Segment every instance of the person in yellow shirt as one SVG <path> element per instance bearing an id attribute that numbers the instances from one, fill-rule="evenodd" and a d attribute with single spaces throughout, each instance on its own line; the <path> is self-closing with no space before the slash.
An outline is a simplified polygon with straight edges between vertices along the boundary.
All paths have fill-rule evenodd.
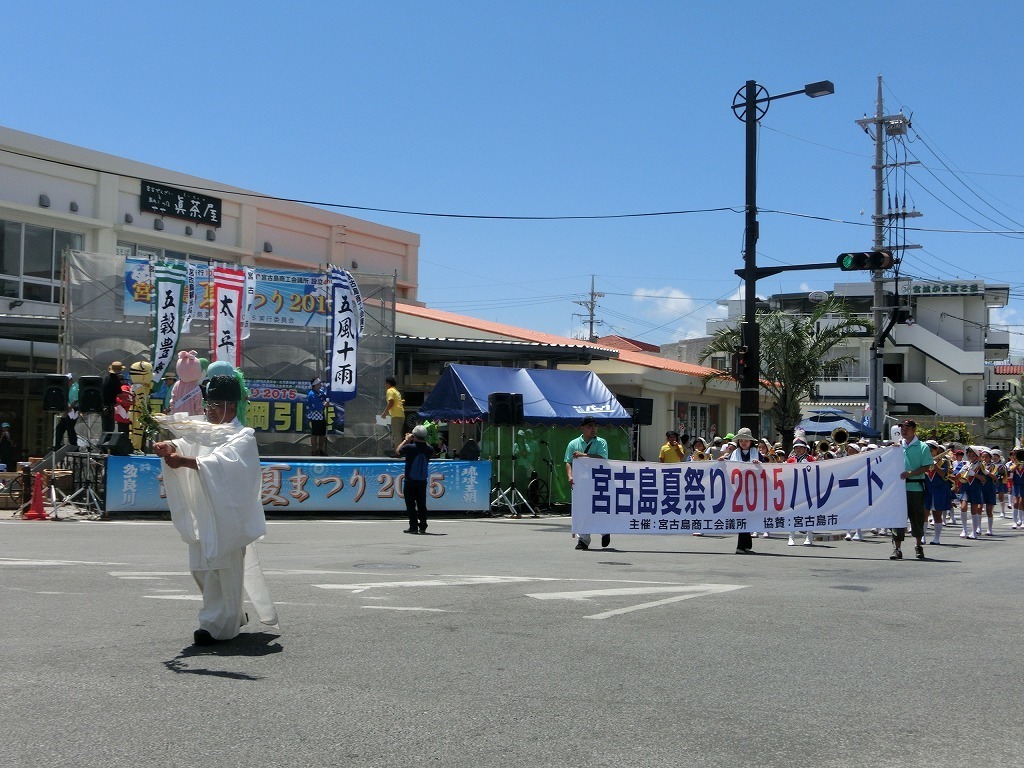
<path id="1" fill-rule="evenodd" d="M 404 441 L 405 435 L 405 417 L 404 400 L 400 392 L 397 388 L 397 379 L 389 376 L 385 381 L 387 387 L 385 409 L 380 413 L 381 417 L 391 417 L 390 425 L 391 447 L 392 452 L 396 450 L 398 445 Z"/>

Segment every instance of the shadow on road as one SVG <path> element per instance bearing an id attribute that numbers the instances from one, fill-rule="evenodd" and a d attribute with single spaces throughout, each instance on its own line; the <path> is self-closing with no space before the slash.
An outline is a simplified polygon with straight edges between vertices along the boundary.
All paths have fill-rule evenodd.
<path id="1" fill-rule="evenodd" d="M 232 640 L 207 646 L 191 645 L 183 649 L 179 655 L 163 663 L 168 670 L 182 674 L 192 674 L 254 681 L 262 678 L 243 673 L 203 668 L 193 668 L 188 665 L 189 660 L 198 657 L 259 657 L 283 652 L 283 647 L 278 641 L 280 636 L 262 632 L 242 633 Z"/>

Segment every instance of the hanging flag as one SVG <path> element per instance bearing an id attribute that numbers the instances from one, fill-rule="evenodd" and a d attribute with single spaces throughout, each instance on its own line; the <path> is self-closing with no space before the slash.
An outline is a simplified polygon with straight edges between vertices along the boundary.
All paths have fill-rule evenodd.
<path id="1" fill-rule="evenodd" d="M 257 280 L 255 267 L 244 267 L 244 292 L 245 302 L 244 311 L 242 319 L 242 332 L 241 337 L 243 340 L 249 338 L 250 334 L 250 327 L 254 310 Z"/>
<path id="2" fill-rule="evenodd" d="M 197 291 L 198 287 L 197 270 L 196 265 L 189 263 L 186 266 L 186 290 L 182 314 L 181 333 L 189 333 L 191 329 L 191 323 L 195 316 L 197 305 Z"/>
<path id="3" fill-rule="evenodd" d="M 362 302 L 354 279 L 348 271 L 331 266 L 329 273 L 331 304 L 330 331 L 328 361 L 328 395 L 332 402 L 340 403 L 355 398 L 357 391 L 357 356 L 362 314 Z"/>
<path id="4" fill-rule="evenodd" d="M 244 285 L 245 279 L 243 270 L 217 266 L 213 271 L 213 305 L 211 309 L 211 351 L 213 360 L 227 362 L 238 368 L 241 362 L 241 349 L 242 315 L 244 311 Z"/>
<path id="5" fill-rule="evenodd" d="M 165 374 L 174 357 L 181 332 L 183 316 L 182 306 L 186 288 L 186 273 L 183 265 L 163 263 L 155 266 L 153 270 L 154 296 L 153 300 L 155 336 L 153 351 L 153 377 L 157 382 Z"/>

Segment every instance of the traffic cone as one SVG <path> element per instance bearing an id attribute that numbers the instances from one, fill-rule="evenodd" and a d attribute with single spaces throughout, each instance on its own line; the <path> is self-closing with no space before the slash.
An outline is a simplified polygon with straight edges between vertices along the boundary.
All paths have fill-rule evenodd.
<path id="1" fill-rule="evenodd" d="M 33 520 L 47 520 L 48 516 L 45 510 L 43 500 L 43 477 L 41 472 L 37 472 L 34 477 L 32 496 L 29 510 L 23 514 L 23 518 Z"/>

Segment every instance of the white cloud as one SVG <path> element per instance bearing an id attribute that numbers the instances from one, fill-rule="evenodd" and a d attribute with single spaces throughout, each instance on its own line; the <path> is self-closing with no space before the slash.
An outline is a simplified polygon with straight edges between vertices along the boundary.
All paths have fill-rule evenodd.
<path id="1" fill-rule="evenodd" d="M 669 337 L 683 339 L 706 336 L 706 322 L 710 317 L 727 317 L 727 311 L 716 302 L 696 301 L 684 291 L 670 287 L 660 288 L 639 288 L 633 291 L 633 301 L 639 304 L 644 317 L 653 323 L 664 326 L 663 333 Z"/>

